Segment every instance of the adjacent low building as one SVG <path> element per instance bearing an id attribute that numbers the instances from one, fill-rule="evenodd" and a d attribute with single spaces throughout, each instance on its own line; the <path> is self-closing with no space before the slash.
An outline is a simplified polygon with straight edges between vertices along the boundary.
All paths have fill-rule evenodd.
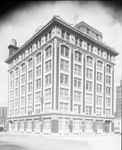
<path id="1" fill-rule="evenodd" d="M 113 128 L 114 110 L 114 74 L 115 56 L 119 55 L 115 50 L 103 42 L 103 37 L 102 33 L 84 22 L 80 22 L 75 26 L 64 21 L 58 16 L 54 16 L 46 25 L 38 29 L 32 38 L 31 38 L 18 49 L 16 40 L 13 40 L 11 45 L 9 45 L 9 58 L 5 61 L 8 65 L 8 83 L 9 87 L 8 112 L 9 131 L 28 133 L 59 134 L 71 134 L 94 133 L 107 133 L 111 132 Z"/>

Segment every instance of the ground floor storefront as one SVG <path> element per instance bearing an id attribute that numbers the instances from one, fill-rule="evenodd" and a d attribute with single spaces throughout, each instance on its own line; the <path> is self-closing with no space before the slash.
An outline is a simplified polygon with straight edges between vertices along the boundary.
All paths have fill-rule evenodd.
<path id="1" fill-rule="evenodd" d="M 68 116 L 64 118 L 65 117 L 57 116 L 46 116 L 42 117 L 36 117 L 24 118 L 8 119 L 8 130 L 11 132 L 31 133 L 40 134 L 97 134 L 110 133 L 114 131 L 113 124 L 113 120 L 111 119 L 94 118 L 78 117 Z"/>

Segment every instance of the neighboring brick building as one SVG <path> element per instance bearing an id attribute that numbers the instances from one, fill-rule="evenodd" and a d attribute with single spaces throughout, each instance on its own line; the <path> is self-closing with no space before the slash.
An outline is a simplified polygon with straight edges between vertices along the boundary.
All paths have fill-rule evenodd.
<path id="1" fill-rule="evenodd" d="M 100 132 L 111 132 L 111 129 L 114 117 L 114 64 L 115 66 L 114 60 L 118 53 L 114 49 L 103 43 L 102 38 L 103 38 L 102 33 L 90 26 L 84 22 L 81 22 L 75 26 L 68 24 L 59 17 L 55 16 L 53 19 L 35 33 L 33 37 L 28 40 L 25 44 L 18 48 L 15 40 L 13 40 L 13 44 L 9 46 L 9 58 L 5 61 L 8 63 L 9 83 L 8 81 L 9 88 L 8 115 L 9 131 L 50 134 L 55 133 L 61 134 L 65 132 L 66 134 L 72 133 L 76 134 Z"/>
<path id="2" fill-rule="evenodd" d="M 0 107 L 0 131 L 3 131 L 7 129 L 7 107 Z"/>

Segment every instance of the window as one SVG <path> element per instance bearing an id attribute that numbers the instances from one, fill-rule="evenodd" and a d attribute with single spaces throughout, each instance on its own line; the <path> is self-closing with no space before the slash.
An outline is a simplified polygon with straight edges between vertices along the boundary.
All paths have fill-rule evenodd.
<path id="1" fill-rule="evenodd" d="M 97 116 L 101 116 L 102 114 L 102 108 L 98 107 L 96 109 L 96 114 Z"/>
<path id="2" fill-rule="evenodd" d="M 21 86 L 21 95 L 25 94 L 25 86 Z"/>
<path id="3" fill-rule="evenodd" d="M 87 50 L 90 51 L 90 45 L 91 44 L 87 43 Z"/>
<path id="4" fill-rule="evenodd" d="M 97 105 L 102 105 L 102 97 L 101 96 L 97 96 Z"/>
<path id="5" fill-rule="evenodd" d="M 69 57 L 69 48 L 63 45 L 61 47 L 61 55 L 67 57 Z"/>
<path id="6" fill-rule="evenodd" d="M 50 99 L 51 97 L 51 88 L 47 89 L 45 91 L 45 99 Z"/>
<path id="7" fill-rule="evenodd" d="M 92 91 L 92 82 L 86 81 L 86 90 L 91 91 Z"/>
<path id="8" fill-rule="evenodd" d="M 79 38 L 75 37 L 75 45 L 78 45 L 78 39 Z"/>
<path id="9" fill-rule="evenodd" d="M 18 76 L 19 74 L 19 68 L 16 68 L 15 71 L 15 76 Z"/>
<path id="10" fill-rule="evenodd" d="M 106 109 L 106 116 L 110 116 L 111 110 L 110 109 Z"/>
<path id="11" fill-rule="evenodd" d="M 75 61 L 80 62 L 82 62 L 82 54 L 78 52 L 75 52 Z"/>
<path id="12" fill-rule="evenodd" d="M 32 70 L 28 72 L 28 80 L 31 80 L 32 78 Z"/>
<path id="13" fill-rule="evenodd" d="M 80 114 L 81 112 L 81 106 L 80 105 L 76 105 L 75 103 L 74 108 L 74 113 L 76 114 Z"/>
<path id="14" fill-rule="evenodd" d="M 74 92 L 74 101 L 78 101 L 77 102 L 81 101 L 81 92 L 75 91 Z"/>
<path id="15" fill-rule="evenodd" d="M 60 98 L 64 98 L 68 97 L 68 89 L 61 88 L 60 91 Z"/>
<path id="16" fill-rule="evenodd" d="M 60 79 L 60 83 L 64 84 L 68 84 L 68 75 L 61 74 Z"/>
<path id="17" fill-rule="evenodd" d="M 89 66 L 93 66 L 93 59 L 91 57 L 87 56 L 87 65 Z"/>
<path id="18" fill-rule="evenodd" d="M 24 115 L 25 113 L 25 108 L 21 108 L 21 115 Z"/>
<path id="19" fill-rule="evenodd" d="M 111 67 L 112 66 L 108 65 L 106 67 L 106 72 L 110 74 L 111 72 Z"/>
<path id="20" fill-rule="evenodd" d="M 10 99 L 14 98 L 13 97 L 13 91 L 10 91 Z"/>
<path id="21" fill-rule="evenodd" d="M 79 46 L 82 47 L 82 42 L 83 42 L 80 38 L 79 42 Z"/>
<path id="22" fill-rule="evenodd" d="M 106 106 L 109 107 L 111 103 L 111 99 L 110 98 L 106 98 Z"/>
<path id="23" fill-rule="evenodd" d="M 15 116 L 19 115 L 18 114 L 18 109 L 15 109 Z"/>
<path id="24" fill-rule="evenodd" d="M 107 75 L 106 78 L 106 82 L 107 84 L 111 84 L 111 77 Z"/>
<path id="25" fill-rule="evenodd" d="M 25 74 L 21 76 L 21 83 L 25 83 Z"/>
<path id="26" fill-rule="evenodd" d="M 31 82 L 29 83 L 28 84 L 28 92 L 32 92 L 32 82 Z"/>
<path id="27" fill-rule="evenodd" d="M 45 103 L 45 112 L 49 112 L 51 109 L 51 103 Z"/>
<path id="28" fill-rule="evenodd" d="M 86 115 L 92 115 L 92 107 L 90 106 L 86 106 Z"/>
<path id="29" fill-rule="evenodd" d="M 45 65 L 45 70 L 46 72 L 51 70 L 51 60 L 50 60 L 46 62 Z"/>
<path id="30" fill-rule="evenodd" d="M 18 97 L 19 91 L 18 87 L 16 90 L 15 88 L 15 97 Z"/>
<path id="31" fill-rule="evenodd" d="M 25 72 L 25 63 L 21 65 L 21 71 L 24 72 Z"/>
<path id="32" fill-rule="evenodd" d="M 64 60 L 61 60 L 61 70 L 68 71 L 69 69 L 69 62 Z"/>
<path id="33" fill-rule="evenodd" d="M 36 56 L 36 64 L 40 63 L 41 61 L 41 53 L 38 53 Z"/>
<path id="34" fill-rule="evenodd" d="M 88 104 L 92 104 L 92 94 L 88 94 L 87 92 L 86 97 L 86 103 Z"/>
<path id="35" fill-rule="evenodd" d="M 61 38 L 64 39 L 65 37 L 65 31 L 63 30 L 61 30 Z"/>
<path id="36" fill-rule="evenodd" d="M 28 111 L 28 114 L 32 114 L 32 106 L 28 106 L 28 110 L 27 108 Z"/>
<path id="37" fill-rule="evenodd" d="M 52 46 L 50 46 L 46 48 L 45 53 L 46 57 L 45 55 L 46 58 L 51 56 L 51 50 L 52 52 L 51 47 Z"/>
<path id="38" fill-rule="evenodd" d="M 93 52 L 93 45 L 91 45 L 91 52 Z"/>
<path id="39" fill-rule="evenodd" d="M 81 79 L 75 78 L 74 79 L 74 87 L 81 88 Z"/>
<path id="40" fill-rule="evenodd" d="M 111 88 L 110 87 L 106 87 L 106 94 L 109 95 L 111 94 Z"/>
<path id="41" fill-rule="evenodd" d="M 39 114 L 40 112 L 40 107 L 41 109 L 40 104 L 36 105 L 35 106 L 35 110 L 36 114 Z"/>
<path id="42" fill-rule="evenodd" d="M 25 102 L 25 97 L 23 97 L 25 96 L 21 97 L 21 106 L 24 106 Z"/>
<path id="43" fill-rule="evenodd" d="M 13 79 L 13 72 L 10 72 L 10 79 Z"/>
<path id="44" fill-rule="evenodd" d="M 45 34 L 45 42 L 47 42 L 48 38 L 48 34 Z"/>
<path id="45" fill-rule="evenodd" d="M 15 86 L 16 88 L 19 84 L 19 78 L 16 78 L 15 81 Z"/>
<path id="46" fill-rule="evenodd" d="M 93 70 L 92 72 L 92 70 L 87 68 L 86 71 L 86 77 L 90 79 L 92 79 Z"/>
<path id="47" fill-rule="evenodd" d="M 97 72 L 97 81 L 102 82 L 102 73 Z"/>
<path id="48" fill-rule="evenodd" d="M 66 103 L 60 102 L 60 111 L 62 112 L 66 112 L 64 113 L 68 112 L 68 103 Z"/>
<path id="49" fill-rule="evenodd" d="M 28 63 L 28 67 L 29 69 L 32 68 L 33 62 L 32 61 L 34 60 L 30 59 L 29 59 Z"/>
<path id="50" fill-rule="evenodd" d="M 36 68 L 36 76 L 40 76 L 41 74 L 41 65 L 37 67 Z"/>
<path id="51" fill-rule="evenodd" d="M 51 84 L 51 74 L 50 74 L 46 76 L 45 77 L 45 85 L 47 85 Z"/>
<path id="52" fill-rule="evenodd" d="M 10 89 L 13 89 L 13 81 L 11 81 L 10 84 Z"/>
<path id="53" fill-rule="evenodd" d="M 15 107 L 18 107 L 18 99 L 19 98 L 15 99 Z"/>
<path id="54" fill-rule="evenodd" d="M 102 62 L 101 61 L 97 61 L 97 69 L 102 70 Z"/>
<path id="55" fill-rule="evenodd" d="M 41 39 L 39 39 L 39 46 L 41 46 Z"/>
<path id="56" fill-rule="evenodd" d="M 36 97 L 35 101 L 38 102 L 40 102 L 41 98 L 40 100 L 41 96 L 41 92 L 39 91 L 40 92 L 36 92 Z"/>
<path id="57" fill-rule="evenodd" d="M 36 44 L 36 49 L 38 49 L 38 42 L 34 43 Z"/>
<path id="58" fill-rule="evenodd" d="M 102 91 L 102 85 L 98 84 L 97 85 L 97 92 L 101 93 Z"/>
<path id="59" fill-rule="evenodd" d="M 71 34 L 67 32 L 66 35 L 66 40 L 69 41 L 70 35 Z"/>
<path id="60" fill-rule="evenodd" d="M 43 126 L 44 129 L 51 129 L 51 120 L 49 119 L 44 119 L 43 122 L 44 123 Z"/>
<path id="61" fill-rule="evenodd" d="M 49 32 L 49 39 L 51 39 L 51 29 Z"/>
<path id="62" fill-rule="evenodd" d="M 28 97 L 28 104 L 32 104 L 32 94 L 29 94 Z"/>
<path id="63" fill-rule="evenodd" d="M 36 89 L 42 88 L 41 87 L 41 78 L 40 78 L 36 80 Z"/>
<path id="64" fill-rule="evenodd" d="M 80 75 L 81 75 L 81 73 L 82 67 L 78 65 L 75 64 L 75 74 Z"/>

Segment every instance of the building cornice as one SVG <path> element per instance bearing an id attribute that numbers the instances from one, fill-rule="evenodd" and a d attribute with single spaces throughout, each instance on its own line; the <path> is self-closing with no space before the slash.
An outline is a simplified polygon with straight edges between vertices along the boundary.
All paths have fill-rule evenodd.
<path id="1" fill-rule="evenodd" d="M 117 52 L 107 45 L 106 45 L 103 43 L 96 40 L 85 34 L 78 29 L 74 26 L 73 26 L 70 24 L 66 22 L 61 19 L 60 19 L 57 17 L 53 17 L 53 19 L 51 20 L 44 26 L 39 30 L 40 31 L 33 35 L 26 43 L 25 43 L 19 48 L 18 49 L 16 52 L 7 59 L 4 61 L 7 63 L 9 63 L 11 59 L 19 53 L 26 47 L 31 43 L 38 37 L 39 37 L 40 34 L 42 34 L 47 31 L 47 29 L 54 25 L 59 24 L 57 25 L 61 25 L 65 27 L 66 27 L 76 34 L 80 35 L 78 36 L 84 36 L 82 37 L 87 39 L 85 40 L 90 40 L 90 42 L 92 42 L 96 45 L 100 46 L 105 50 L 110 52 L 115 56 L 116 56 L 120 53 Z"/>

